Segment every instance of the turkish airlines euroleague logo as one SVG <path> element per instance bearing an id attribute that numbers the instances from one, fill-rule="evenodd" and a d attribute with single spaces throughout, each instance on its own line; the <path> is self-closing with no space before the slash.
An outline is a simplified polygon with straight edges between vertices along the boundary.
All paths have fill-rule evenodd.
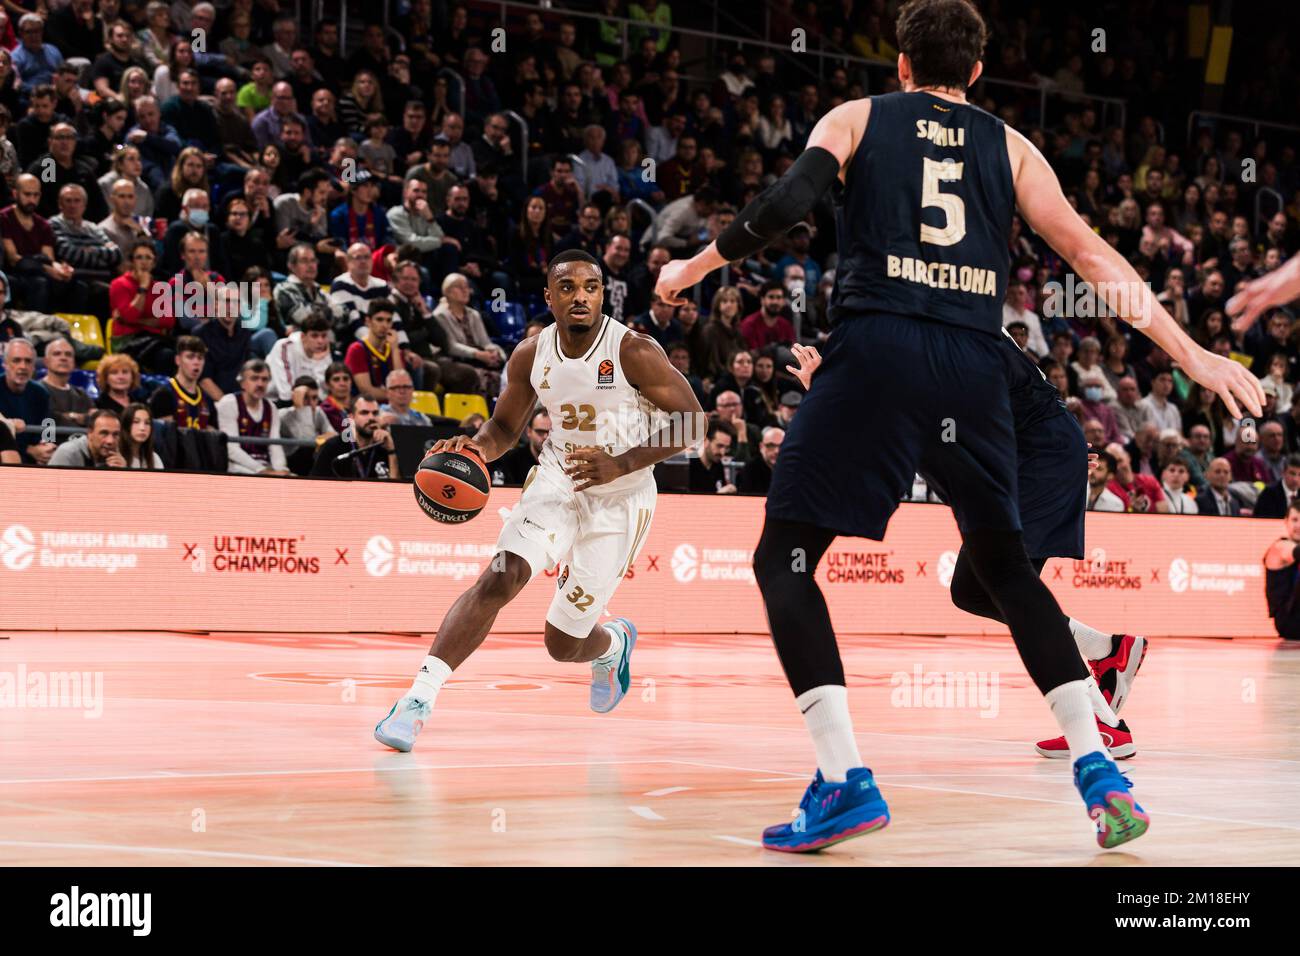
<path id="1" fill-rule="evenodd" d="M 605 359 L 598 365 L 598 374 L 597 385 L 609 385 L 614 383 L 614 363 L 609 359 Z"/>
<path id="2" fill-rule="evenodd" d="M 35 541 L 33 534 L 27 527 L 15 524 L 8 527 L 0 537 L 0 559 L 6 568 L 13 571 L 23 571 L 30 567 L 34 559 Z"/>

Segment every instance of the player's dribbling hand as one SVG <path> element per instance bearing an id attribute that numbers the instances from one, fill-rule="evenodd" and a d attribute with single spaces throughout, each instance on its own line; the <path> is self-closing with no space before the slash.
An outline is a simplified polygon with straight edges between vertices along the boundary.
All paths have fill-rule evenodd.
<path id="1" fill-rule="evenodd" d="M 437 440 L 431 447 L 425 457 L 441 453 L 454 453 L 463 454 L 467 452 L 473 453 L 486 463 L 487 459 L 482 448 L 471 437 L 464 435 L 457 435 L 450 438 Z"/>
<path id="2" fill-rule="evenodd" d="M 566 456 L 569 474 L 575 483 L 575 491 L 582 491 L 589 487 L 608 483 L 624 475 L 624 470 L 618 459 L 611 456 L 601 448 L 591 447 L 579 447 Z"/>
<path id="3" fill-rule="evenodd" d="M 794 344 L 791 349 L 798 363 L 798 367 L 787 365 L 786 369 L 798 379 L 806 392 L 810 389 L 813 374 L 823 361 L 816 347 Z"/>
<path id="4" fill-rule="evenodd" d="M 1244 404 L 1247 411 L 1257 417 L 1262 415 L 1265 397 L 1261 383 L 1241 364 L 1231 359 L 1199 349 L 1183 365 L 1184 372 L 1195 382 L 1209 388 L 1221 397 L 1233 419 L 1243 418 L 1240 402 Z"/>

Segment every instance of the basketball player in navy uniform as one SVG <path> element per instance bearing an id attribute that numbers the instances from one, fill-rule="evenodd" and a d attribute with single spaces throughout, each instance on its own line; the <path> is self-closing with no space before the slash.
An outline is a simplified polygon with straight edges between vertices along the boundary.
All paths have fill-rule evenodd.
<path id="1" fill-rule="evenodd" d="M 462 435 L 435 443 L 430 452 L 471 452 L 491 463 L 513 448 L 540 402 L 553 423 L 517 504 L 503 527 L 490 565 L 448 611 L 412 686 L 375 728 L 375 738 L 396 750 L 409 751 L 427 719 L 439 691 L 454 670 L 482 643 L 501 609 L 543 570 L 563 565 L 544 627 L 545 646 L 556 661 L 591 662 L 590 708 L 599 713 L 610 712 L 628 692 L 636 628 L 624 617 L 600 624 L 600 617 L 648 536 L 656 499 L 653 465 L 694 444 L 703 436 L 705 417 L 691 387 L 654 340 L 602 314 L 604 290 L 599 262 L 583 250 L 568 250 L 551 259 L 544 298 L 556 322 L 518 345 L 508 361 L 507 384 L 490 418 L 472 439 Z"/>
<path id="2" fill-rule="evenodd" d="M 746 207 L 717 239 L 689 260 L 669 262 L 660 273 L 656 291 L 669 301 L 725 263 L 749 258 L 806 216 L 825 193 L 836 188 L 839 263 L 832 305 L 833 330 L 818 379 L 789 430 L 776 465 L 754 566 L 779 657 L 816 747 L 818 770 L 792 822 L 767 828 L 762 844 L 777 851 L 811 851 L 880 828 L 890 821 L 887 805 L 859 754 L 849 714 L 842 662 L 815 569 L 836 535 L 880 538 L 918 471 L 946 487 L 973 573 L 1004 617 L 1028 672 L 1046 699 L 1069 744 L 1076 784 L 1104 848 L 1142 835 L 1150 823 L 1099 738 L 1087 674 L 1058 604 L 1036 573 L 1025 550 L 1017 501 L 1017 454 L 1002 333 L 1001 306 L 1008 276 L 1008 236 L 1015 209 L 1087 282 L 1106 283 L 1106 302 L 1121 317 L 1142 323 L 1192 378 L 1215 390 L 1239 418 L 1238 396 L 1257 415 L 1262 405 L 1261 387 L 1243 367 L 1227 359 L 1188 352 L 1168 333 L 1174 324 L 1126 261 L 1076 216 L 1047 162 L 1025 137 L 965 101 L 965 90 L 979 78 L 987 28 L 968 0 L 910 0 L 898 14 L 900 92 L 841 104 L 820 120 L 795 165 Z"/>

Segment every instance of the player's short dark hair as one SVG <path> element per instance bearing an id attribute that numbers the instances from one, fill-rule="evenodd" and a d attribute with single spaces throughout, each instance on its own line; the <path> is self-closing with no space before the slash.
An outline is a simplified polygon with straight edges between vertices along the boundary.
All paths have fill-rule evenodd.
<path id="1" fill-rule="evenodd" d="M 982 17 L 970 0 L 909 0 L 899 12 L 897 23 L 898 48 L 911 62 L 914 82 L 920 86 L 934 86 L 965 91 L 973 69 L 983 56 L 989 33 Z"/>
<path id="2" fill-rule="evenodd" d="M 548 268 L 548 281 L 553 274 L 557 266 L 570 262 L 582 262 L 589 263 L 600 272 L 600 264 L 597 259 L 582 249 L 570 249 L 557 254 L 550 262 Z"/>
<path id="3" fill-rule="evenodd" d="M 730 422 L 715 418 L 710 420 L 706 430 L 706 439 L 711 441 L 719 432 L 729 435 L 734 444 L 737 438 L 737 430 Z"/>

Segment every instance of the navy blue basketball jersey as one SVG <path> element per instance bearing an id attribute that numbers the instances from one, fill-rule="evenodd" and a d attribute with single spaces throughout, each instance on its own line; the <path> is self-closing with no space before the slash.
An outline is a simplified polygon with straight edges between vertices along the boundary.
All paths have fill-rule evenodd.
<path id="1" fill-rule="evenodd" d="M 1047 381 L 1041 370 L 1004 330 L 1004 353 L 1012 412 L 1016 430 L 1018 434 L 1052 416 L 1066 411 L 1067 407 L 1056 387 Z"/>
<path id="2" fill-rule="evenodd" d="M 837 204 L 838 261 L 831 316 L 834 322 L 878 311 L 914 316 L 999 335 L 1009 266 L 1009 231 L 1016 203 L 1003 122 L 977 107 L 954 103 L 922 91 L 872 96 L 867 128 L 845 171 L 845 182 Z"/>

